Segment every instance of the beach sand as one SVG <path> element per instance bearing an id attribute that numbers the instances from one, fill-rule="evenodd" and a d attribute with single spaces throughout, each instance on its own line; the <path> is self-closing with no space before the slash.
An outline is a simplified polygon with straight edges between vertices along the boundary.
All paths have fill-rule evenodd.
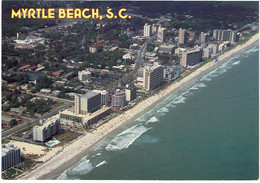
<path id="1" fill-rule="evenodd" d="M 216 64 L 213 60 L 202 66 L 184 78 L 177 82 L 174 82 L 170 85 L 164 89 L 163 89 L 154 95 L 140 102 L 135 106 L 122 114 L 118 116 L 101 126 L 89 133 L 80 137 L 64 147 L 63 150 L 56 155 L 48 161 L 44 163 L 31 172 L 21 178 L 22 179 L 48 179 L 58 173 L 61 173 L 65 170 L 71 165 L 79 161 L 82 156 L 86 153 L 89 148 L 98 142 L 102 139 L 108 134 L 117 128 L 131 119 L 135 117 L 149 107 L 151 107 L 155 104 L 160 101 L 165 97 L 166 97 L 181 86 L 211 67 Z M 255 42 L 259 39 L 259 35 L 256 34 L 248 41 L 242 45 L 240 45 L 218 57 L 219 62 L 224 60 Z"/>

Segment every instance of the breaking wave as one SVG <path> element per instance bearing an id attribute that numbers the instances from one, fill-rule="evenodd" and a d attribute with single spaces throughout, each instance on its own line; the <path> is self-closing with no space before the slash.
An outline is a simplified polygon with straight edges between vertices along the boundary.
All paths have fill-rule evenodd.
<path id="1" fill-rule="evenodd" d="M 182 96 L 180 96 L 176 98 L 169 103 L 174 104 L 185 103 L 185 100 L 186 98 Z"/>
<path id="2" fill-rule="evenodd" d="M 104 161 L 100 162 L 100 163 L 95 166 L 98 167 L 99 167 L 105 164 L 107 164 L 107 162 L 105 161 Z"/>
<path id="3" fill-rule="evenodd" d="M 203 83 L 198 83 L 196 84 L 189 89 L 194 90 L 198 90 L 200 88 L 205 87 L 207 86 Z"/>
<path id="4" fill-rule="evenodd" d="M 85 157 L 81 159 L 80 162 L 71 168 L 68 169 L 66 173 L 68 175 L 84 175 L 88 173 L 95 168 L 94 167 L 90 162 L 91 161 L 85 158 L 87 157 Z"/>
<path id="5" fill-rule="evenodd" d="M 158 110 L 157 109 L 157 113 L 165 113 L 169 112 L 169 109 L 165 107 L 162 108 Z"/>
<path id="6" fill-rule="evenodd" d="M 154 123 L 160 121 L 155 117 L 157 116 L 153 116 L 153 117 L 149 119 L 146 123 L 146 124 L 150 123 Z"/>
<path id="7" fill-rule="evenodd" d="M 235 62 L 231 65 L 236 65 L 240 64 L 240 61 L 236 61 L 238 62 Z"/>
<path id="8" fill-rule="evenodd" d="M 135 140 L 148 130 L 152 128 L 146 128 L 146 127 L 139 124 L 138 124 L 124 131 L 115 137 L 108 145 L 105 149 L 108 151 L 117 151 L 128 148 Z"/>

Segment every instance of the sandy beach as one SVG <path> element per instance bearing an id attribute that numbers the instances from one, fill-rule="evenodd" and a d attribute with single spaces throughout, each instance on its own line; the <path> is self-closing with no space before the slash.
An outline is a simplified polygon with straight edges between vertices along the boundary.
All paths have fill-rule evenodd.
<path id="1" fill-rule="evenodd" d="M 177 82 L 176 81 L 152 96 L 140 102 L 132 108 L 101 126 L 91 132 L 85 134 L 80 137 L 69 144 L 64 146 L 62 150 L 58 152 L 56 151 L 51 154 L 48 154 L 48 161 L 42 164 L 31 172 L 21 178 L 26 180 L 28 179 L 32 180 L 39 179 L 47 179 L 58 173 L 60 173 L 66 169 L 72 164 L 77 162 L 84 153 L 86 153 L 89 148 L 104 138 L 111 132 L 131 119 L 135 117 L 142 112 L 156 103 L 162 100 L 162 98 L 166 97 L 184 84 L 188 82 L 195 77 L 199 75 L 217 63 L 213 61 L 202 66 L 184 78 Z M 259 39 L 259 34 L 255 34 L 250 40 L 243 44 L 238 46 L 231 50 L 223 54 L 218 57 L 218 61 L 220 62 L 232 56 L 239 51 L 245 48 L 255 42 Z"/>

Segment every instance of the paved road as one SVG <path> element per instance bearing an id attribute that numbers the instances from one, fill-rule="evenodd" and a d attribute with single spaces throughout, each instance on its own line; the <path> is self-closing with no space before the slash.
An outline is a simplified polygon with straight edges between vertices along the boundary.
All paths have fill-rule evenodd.
<path id="1" fill-rule="evenodd" d="M 21 130 L 26 127 L 31 125 L 35 125 L 39 123 L 40 120 L 43 120 L 55 115 L 59 113 L 58 112 L 62 109 L 68 108 L 73 106 L 73 102 L 67 102 L 62 105 L 57 107 L 50 112 L 45 114 L 42 116 L 36 119 L 34 119 L 25 123 L 22 124 L 14 127 L 6 131 L 2 132 L 2 138 L 5 137 L 6 137 L 15 132 Z"/>
<path id="2" fill-rule="evenodd" d="M 146 48 L 148 41 L 143 45 L 142 45 L 137 54 L 135 61 L 135 68 L 128 74 L 116 81 L 112 83 L 107 86 L 106 87 L 107 90 L 116 86 L 120 82 L 125 82 L 132 78 L 137 72 L 140 68 L 142 63 L 143 63 L 143 53 Z"/>

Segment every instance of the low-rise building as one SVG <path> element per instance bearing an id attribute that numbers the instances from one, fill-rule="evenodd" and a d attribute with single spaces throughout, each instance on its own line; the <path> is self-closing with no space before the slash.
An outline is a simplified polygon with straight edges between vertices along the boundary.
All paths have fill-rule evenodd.
<path id="1" fill-rule="evenodd" d="M 111 108 L 112 107 L 104 107 L 92 113 L 82 114 L 77 114 L 70 110 L 68 110 L 60 111 L 59 114 L 61 125 L 72 127 L 80 128 L 82 129 L 86 129 L 88 126 L 93 124 L 100 120 L 102 118 L 109 114 L 110 114 Z"/>
<path id="2" fill-rule="evenodd" d="M 173 54 L 176 46 L 174 45 L 163 45 L 159 46 L 159 51 L 160 53 L 164 53 Z"/>
<path id="3" fill-rule="evenodd" d="M 17 108 L 10 108 L 10 111 L 13 112 L 19 113 L 21 114 L 25 111 L 23 109 Z"/>
<path id="4" fill-rule="evenodd" d="M 16 118 L 5 117 L 7 116 L 2 116 L 2 125 L 10 127 L 16 124 L 18 122 L 14 119 Z"/>

